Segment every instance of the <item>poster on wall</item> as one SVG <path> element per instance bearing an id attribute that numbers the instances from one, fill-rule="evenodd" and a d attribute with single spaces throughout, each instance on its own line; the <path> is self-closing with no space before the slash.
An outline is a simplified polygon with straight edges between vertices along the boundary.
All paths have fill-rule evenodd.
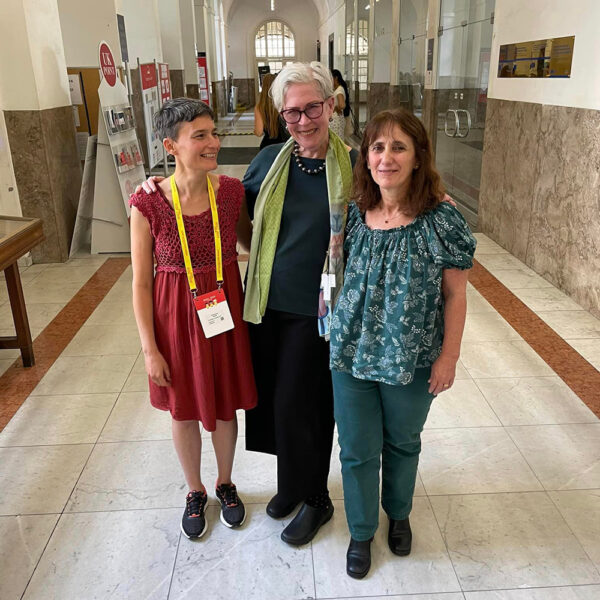
<path id="1" fill-rule="evenodd" d="M 130 214 L 129 195 L 134 191 L 136 186 L 145 180 L 145 173 L 139 143 L 134 125 L 133 111 L 128 98 L 127 90 L 118 76 L 113 52 L 106 42 L 101 42 L 99 48 L 99 57 L 101 81 L 98 90 L 100 105 L 98 119 L 98 134 L 92 228 L 91 249 L 93 253 L 104 252 L 126 252 L 130 249 L 128 218 Z"/>
<path id="2" fill-rule="evenodd" d="M 198 52 L 197 55 L 198 79 L 200 99 L 207 104 L 210 105 L 209 90 L 209 82 L 207 65 L 206 54 L 205 52 Z"/>
<path id="3" fill-rule="evenodd" d="M 571 74 L 575 35 L 565 37 L 531 41 L 501 45 L 500 47 L 497 76 L 501 78 L 569 78 Z"/>
<path id="4" fill-rule="evenodd" d="M 160 93 L 160 105 L 164 104 L 164 102 L 171 99 L 171 94 L 170 77 L 168 64 L 164 63 L 157 63 L 158 76 Z"/>
<path id="5" fill-rule="evenodd" d="M 143 108 L 146 132 L 149 168 L 151 169 L 161 161 L 163 157 L 161 140 L 159 140 L 155 130 L 153 121 L 154 115 L 160 109 L 159 99 L 158 80 L 156 68 L 156 63 L 139 64 L 139 69 L 142 93 Z"/>

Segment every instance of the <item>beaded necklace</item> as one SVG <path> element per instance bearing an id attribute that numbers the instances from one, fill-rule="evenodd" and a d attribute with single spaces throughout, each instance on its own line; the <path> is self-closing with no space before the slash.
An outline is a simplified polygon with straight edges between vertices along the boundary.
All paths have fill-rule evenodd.
<path id="1" fill-rule="evenodd" d="M 318 167 L 314 169 L 310 169 L 305 166 L 301 161 L 299 154 L 300 149 L 299 145 L 296 141 L 294 144 L 293 155 L 295 159 L 297 165 L 301 171 L 307 174 L 311 175 L 315 175 L 325 171 L 326 165 L 325 161 L 324 163 Z"/>

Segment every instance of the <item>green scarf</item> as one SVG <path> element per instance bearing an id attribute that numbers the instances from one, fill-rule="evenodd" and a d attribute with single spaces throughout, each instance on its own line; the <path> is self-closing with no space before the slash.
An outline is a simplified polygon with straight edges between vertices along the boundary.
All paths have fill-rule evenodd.
<path id="1" fill-rule="evenodd" d="M 244 307 L 244 320 L 253 323 L 260 323 L 265 313 L 268 299 L 272 270 L 279 233 L 288 179 L 290 160 L 295 140 L 291 137 L 285 144 L 275 159 L 262 184 L 257 198 L 254 213 L 253 230 Z M 337 135 L 330 131 L 328 148 L 326 156 L 326 175 L 330 217 L 330 241 L 323 273 L 330 275 L 331 291 L 331 299 L 326 302 L 329 318 L 342 286 L 344 263 L 343 242 L 348 200 L 352 181 L 352 167 L 347 147 Z"/>

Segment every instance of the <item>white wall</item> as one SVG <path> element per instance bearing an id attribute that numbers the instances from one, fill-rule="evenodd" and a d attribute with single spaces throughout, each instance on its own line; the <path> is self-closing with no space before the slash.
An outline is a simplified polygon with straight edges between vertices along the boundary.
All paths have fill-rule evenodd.
<path id="1" fill-rule="evenodd" d="M 8 142 L 4 116 L 4 112 L 0 109 L 0 214 L 12 216 L 22 216 L 22 214 L 18 191 L 14 175 L 12 159 Z"/>
<path id="2" fill-rule="evenodd" d="M 91 1 L 73 0 L 58 0 L 59 15 L 67 67 L 98 67 L 98 48 L 101 40 L 105 40 L 111 48 L 117 62 L 121 56 L 115 5 L 115 0 L 95 0 Z"/>
<path id="3" fill-rule="evenodd" d="M 0 0 L 0 110 L 41 110 L 70 105 L 70 98 L 59 16 L 56 0 Z"/>
<path id="4" fill-rule="evenodd" d="M 600 53 L 600 37 L 597 32 L 600 21 L 600 2 L 596 0 L 579 0 L 569 3 L 559 0 L 496 0 L 494 32 L 491 56 L 492 64 L 488 97 L 499 99 L 593 109 L 600 109 L 600 69 L 597 64 Z M 575 35 L 575 41 L 571 77 L 567 79 L 555 79 L 541 78 L 523 79 L 497 78 L 497 68 L 500 45 L 511 43 L 566 36 Z"/>
<path id="5" fill-rule="evenodd" d="M 136 64 L 137 58 L 142 63 L 152 62 L 155 58 L 158 62 L 163 60 L 161 37 L 159 19 L 158 0 L 115 0 L 116 13 L 124 16 L 127 35 L 129 57 L 132 67 Z"/>
<path id="6" fill-rule="evenodd" d="M 163 56 L 163 60 L 169 64 L 170 69 L 181 70 L 184 68 L 180 12 L 179 3 L 172 0 L 158 0 L 158 6 L 160 23 L 161 43 Z"/>
<path id="7" fill-rule="evenodd" d="M 285 22 L 293 31 L 296 41 L 296 59 L 300 61 L 310 61 L 316 59 L 316 43 L 318 38 L 319 24 L 318 13 L 313 3 L 307 0 L 276 0 L 276 9 L 273 13 L 268 9 L 269 3 L 265 0 L 243 0 L 232 5 L 229 11 L 228 22 L 228 36 L 229 48 L 228 65 L 235 78 L 256 78 L 254 38 L 258 27 L 264 22 L 271 19 L 276 19 Z M 323 39 L 321 45 L 323 52 Z"/>

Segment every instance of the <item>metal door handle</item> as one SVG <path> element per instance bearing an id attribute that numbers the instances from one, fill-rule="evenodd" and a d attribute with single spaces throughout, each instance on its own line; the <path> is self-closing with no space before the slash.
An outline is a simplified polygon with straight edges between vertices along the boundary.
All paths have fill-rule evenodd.
<path id="1" fill-rule="evenodd" d="M 449 109 L 446 113 L 445 123 L 444 128 L 445 134 L 449 137 L 456 137 L 459 129 L 459 122 L 458 111 L 453 109 Z M 454 116 L 454 131 L 450 133 L 448 126 L 448 115 L 450 114 Z"/>
<path id="2" fill-rule="evenodd" d="M 458 125 L 457 125 L 455 137 L 466 138 L 470 132 L 472 123 L 471 118 L 469 111 L 463 109 L 459 109 L 455 111 L 457 114 L 457 119 Z M 463 133 L 460 132 L 460 118 L 458 113 L 464 113 L 467 118 L 467 130 Z"/>

